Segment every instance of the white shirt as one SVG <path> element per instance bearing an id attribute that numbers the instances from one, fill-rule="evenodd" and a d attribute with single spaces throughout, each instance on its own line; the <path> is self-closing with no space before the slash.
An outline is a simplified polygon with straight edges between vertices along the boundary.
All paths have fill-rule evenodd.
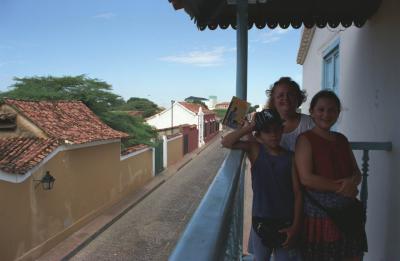
<path id="1" fill-rule="evenodd" d="M 296 129 L 289 133 L 283 133 L 280 145 L 284 148 L 291 151 L 294 151 L 297 138 L 300 134 L 314 127 L 315 125 L 312 119 L 309 115 L 301 114 L 300 119 L 300 121 Z"/>

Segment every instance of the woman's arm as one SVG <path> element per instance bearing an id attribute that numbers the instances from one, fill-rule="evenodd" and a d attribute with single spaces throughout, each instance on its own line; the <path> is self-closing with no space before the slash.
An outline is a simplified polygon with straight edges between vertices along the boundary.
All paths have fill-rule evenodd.
<path id="1" fill-rule="evenodd" d="M 309 141 L 304 135 L 300 135 L 297 140 L 295 148 L 295 162 L 301 184 L 309 188 L 321 191 L 337 192 L 340 188 L 340 185 L 333 180 L 320 176 L 316 175 L 312 173 L 313 169 L 312 149 Z"/>

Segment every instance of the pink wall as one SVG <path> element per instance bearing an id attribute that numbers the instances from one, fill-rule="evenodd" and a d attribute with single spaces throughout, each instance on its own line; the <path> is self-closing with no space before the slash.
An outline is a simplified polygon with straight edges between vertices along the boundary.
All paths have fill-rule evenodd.
<path id="1" fill-rule="evenodd" d="M 198 148 L 198 130 L 196 126 L 197 125 L 185 125 L 187 126 L 183 126 L 181 131 L 185 138 L 185 135 L 188 135 L 188 152 L 186 153 L 189 153 Z"/>

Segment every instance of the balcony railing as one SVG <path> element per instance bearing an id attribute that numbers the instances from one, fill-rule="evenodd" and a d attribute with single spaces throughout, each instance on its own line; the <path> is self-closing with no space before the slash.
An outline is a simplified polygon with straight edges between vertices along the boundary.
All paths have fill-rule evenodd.
<path id="1" fill-rule="evenodd" d="M 208 191 L 193 216 L 169 259 L 170 261 L 197 260 L 242 260 L 243 216 L 244 180 L 245 166 L 244 153 L 237 151 L 231 151 L 223 163 Z M 361 186 L 360 197 L 362 202 L 367 206 L 368 190 L 368 183 L 369 151 L 390 151 L 392 148 L 392 142 L 351 142 L 352 150 L 363 150 L 361 171 L 363 178 Z"/>

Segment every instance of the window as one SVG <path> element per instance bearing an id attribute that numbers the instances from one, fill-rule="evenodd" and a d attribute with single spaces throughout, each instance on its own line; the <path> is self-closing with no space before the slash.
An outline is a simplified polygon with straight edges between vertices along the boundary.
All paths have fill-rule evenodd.
<path id="1" fill-rule="evenodd" d="M 323 74 L 322 89 L 329 89 L 333 91 L 337 94 L 338 94 L 339 86 L 339 41 L 335 41 L 324 53 L 323 62 Z"/>
<path id="2" fill-rule="evenodd" d="M 15 114 L 5 113 L 0 113 L 0 131 L 14 131 L 16 128 L 16 116 Z"/>

